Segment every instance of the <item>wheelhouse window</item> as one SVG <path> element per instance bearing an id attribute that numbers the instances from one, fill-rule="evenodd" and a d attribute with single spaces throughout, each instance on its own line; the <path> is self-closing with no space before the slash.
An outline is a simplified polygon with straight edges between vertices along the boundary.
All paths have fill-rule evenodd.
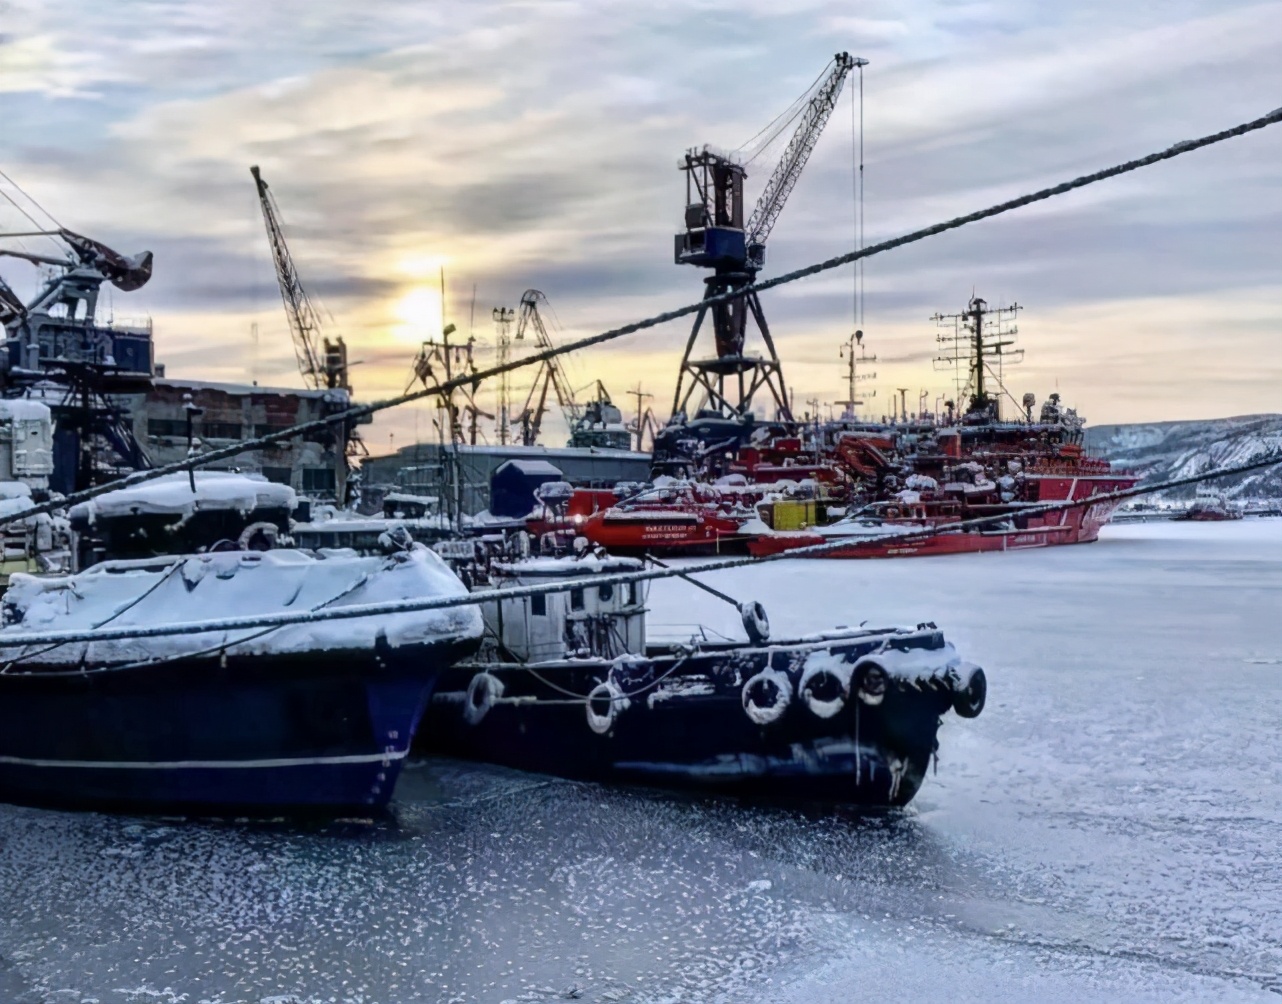
<path id="1" fill-rule="evenodd" d="M 613 584 L 604 584 L 599 586 L 599 597 L 602 602 L 609 602 L 613 597 Z"/>
<path id="2" fill-rule="evenodd" d="M 542 617 L 547 615 L 546 594 L 535 594 L 530 597 L 531 602 L 530 606 L 531 616 L 538 616 Z"/>
<path id="3" fill-rule="evenodd" d="M 570 594 L 571 600 L 571 610 L 584 610 L 584 591 L 582 588 L 572 589 Z"/>

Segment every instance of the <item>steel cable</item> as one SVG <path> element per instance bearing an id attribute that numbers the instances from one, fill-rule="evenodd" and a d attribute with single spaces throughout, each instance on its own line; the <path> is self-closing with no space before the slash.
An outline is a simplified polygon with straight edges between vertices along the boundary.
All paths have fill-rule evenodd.
<path id="1" fill-rule="evenodd" d="M 224 447 L 201 455 L 134 474 L 0 517 L 0 526 L 38 514 L 78 504 L 114 490 L 150 481 L 166 475 L 191 470 L 280 442 L 352 423 L 378 412 L 428 397 L 441 396 L 465 387 L 475 390 L 483 381 L 508 372 L 592 347 L 705 310 L 709 307 L 802 279 L 1041 201 L 1282 122 L 1282 107 L 1264 116 L 1198 139 L 1181 142 L 1154 154 L 1120 164 L 894 238 L 861 248 L 769 279 L 754 283 L 557 347 L 414 392 L 350 408 L 325 417 Z"/>

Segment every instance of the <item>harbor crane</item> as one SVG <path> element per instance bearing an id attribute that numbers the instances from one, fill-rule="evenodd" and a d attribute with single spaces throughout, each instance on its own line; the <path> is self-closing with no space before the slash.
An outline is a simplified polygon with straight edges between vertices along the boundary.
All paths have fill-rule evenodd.
<path id="1" fill-rule="evenodd" d="M 580 418 L 581 410 L 575 399 L 574 391 L 557 356 L 540 363 L 524 405 L 516 420 L 519 425 L 522 445 L 534 446 L 540 433 L 542 418 L 546 411 L 549 391 L 554 395 L 568 426 L 572 430 Z M 538 289 L 528 289 L 521 295 L 515 340 L 524 340 L 528 332 L 533 334 L 536 351 L 555 349 L 539 312 L 539 304 L 547 304 L 547 297 Z"/>
<path id="2" fill-rule="evenodd" d="M 319 315 L 302 284 L 284 236 L 278 207 L 257 165 L 249 168 L 254 179 L 273 257 L 277 277 L 291 333 L 294 349 L 301 375 L 309 389 L 350 389 L 346 346 L 341 336 L 332 340 L 322 335 L 322 326 Z"/>
<path id="3" fill-rule="evenodd" d="M 346 344 L 341 336 L 331 339 L 323 334 L 320 317 L 302 283 L 284 236 L 278 207 L 258 166 L 251 166 L 250 171 L 255 183 L 299 369 L 307 388 L 311 390 L 342 390 L 350 396 L 349 368 Z M 353 423 L 344 423 L 335 435 L 335 497 L 341 502 L 345 500 L 349 475 L 348 457 L 368 453 Z"/>
<path id="4" fill-rule="evenodd" d="M 850 71 L 868 62 L 844 52 L 836 54 L 825 71 L 801 100 L 793 117 L 800 119 L 784 152 L 746 222 L 742 194 L 747 171 L 737 159 L 705 148 L 688 150 L 679 166 L 686 174 L 685 230 L 675 236 L 675 263 L 714 269 L 705 280 L 705 300 L 749 286 L 764 266 L 767 241 L 828 120 Z M 737 419 L 748 415 L 754 395 L 764 387 L 771 395 L 778 418 L 788 422 L 792 418 L 779 360 L 757 293 L 752 293 L 698 310 L 681 361 L 672 415 L 684 414 L 696 390 L 711 411 L 724 418 Z M 711 358 L 695 359 L 691 356 L 709 311 L 717 354 Z M 766 346 L 767 356 L 747 356 L 744 351 L 750 317 Z M 792 119 L 785 119 L 777 137 Z"/>

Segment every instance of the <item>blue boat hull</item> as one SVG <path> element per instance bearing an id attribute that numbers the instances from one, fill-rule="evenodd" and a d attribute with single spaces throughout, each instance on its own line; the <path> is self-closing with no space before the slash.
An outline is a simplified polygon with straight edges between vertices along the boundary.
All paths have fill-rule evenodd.
<path id="1" fill-rule="evenodd" d="M 477 642 L 452 640 L 370 650 L 187 659 L 130 667 L 42 667 L 37 671 L 0 673 L 0 799 L 33 804 L 206 814 L 248 814 L 368 812 L 386 806 L 435 683 L 449 665 L 473 652 Z"/>

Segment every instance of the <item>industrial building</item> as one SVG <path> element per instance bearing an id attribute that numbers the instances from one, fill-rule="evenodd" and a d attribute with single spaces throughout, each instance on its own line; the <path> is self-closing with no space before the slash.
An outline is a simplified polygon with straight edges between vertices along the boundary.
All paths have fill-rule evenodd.
<path id="1" fill-rule="evenodd" d="M 558 448 L 517 445 L 482 445 L 423 443 L 405 447 L 390 455 L 366 458 L 361 465 L 362 492 L 367 504 L 376 502 L 384 491 L 397 490 L 441 498 L 443 509 L 473 515 L 490 508 L 490 483 L 493 472 L 508 460 L 539 460 L 549 462 L 571 484 L 586 487 L 610 487 L 622 482 L 646 482 L 650 476 L 651 457 L 649 453 L 594 447 L 570 447 Z"/>

